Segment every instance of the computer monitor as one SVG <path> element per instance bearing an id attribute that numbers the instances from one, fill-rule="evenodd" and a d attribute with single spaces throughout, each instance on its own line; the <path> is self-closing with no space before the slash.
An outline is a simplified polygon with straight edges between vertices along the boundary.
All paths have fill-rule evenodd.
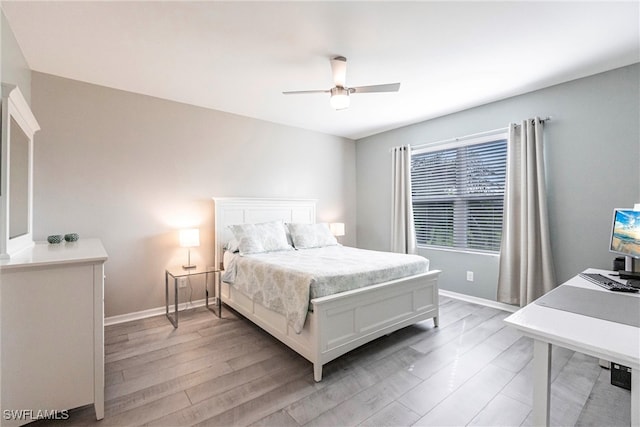
<path id="1" fill-rule="evenodd" d="M 640 256 L 640 211 L 629 209 L 615 209 L 614 211 L 610 245 L 610 251 L 614 253 L 638 259 Z"/>

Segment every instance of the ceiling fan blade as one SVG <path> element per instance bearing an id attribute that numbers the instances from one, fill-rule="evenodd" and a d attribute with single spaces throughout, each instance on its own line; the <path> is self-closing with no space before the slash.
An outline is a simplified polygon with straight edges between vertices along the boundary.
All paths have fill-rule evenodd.
<path id="1" fill-rule="evenodd" d="M 333 79 L 335 86 L 346 87 L 346 57 L 338 56 L 331 59 L 331 64 Z"/>
<path id="2" fill-rule="evenodd" d="M 330 93 L 330 90 L 305 90 L 303 91 L 283 91 L 282 93 L 286 95 L 297 94 L 302 94 L 321 93 Z"/>
<path id="3" fill-rule="evenodd" d="M 394 83 L 390 84 L 382 84 L 378 85 L 362 86 L 350 88 L 350 91 L 356 93 L 362 93 L 385 92 L 395 92 L 399 91 L 400 83 Z"/>

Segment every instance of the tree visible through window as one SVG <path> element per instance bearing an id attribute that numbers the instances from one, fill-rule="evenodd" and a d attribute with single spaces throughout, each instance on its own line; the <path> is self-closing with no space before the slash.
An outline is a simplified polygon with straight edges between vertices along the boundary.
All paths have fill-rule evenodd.
<path id="1" fill-rule="evenodd" d="M 506 170 L 507 142 L 505 133 L 466 141 L 443 149 L 437 148 L 415 151 L 412 157 L 411 175 L 414 218 L 418 245 L 491 252 L 499 252 L 501 237 Z"/>

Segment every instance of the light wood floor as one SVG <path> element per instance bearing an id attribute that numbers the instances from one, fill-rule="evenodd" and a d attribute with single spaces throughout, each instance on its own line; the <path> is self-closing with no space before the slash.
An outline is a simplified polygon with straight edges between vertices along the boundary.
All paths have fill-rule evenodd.
<path id="1" fill-rule="evenodd" d="M 172 426 L 200 425 L 217 426 L 436 426 L 453 425 L 508 426 L 531 425 L 532 367 L 532 342 L 501 322 L 509 313 L 448 298 L 441 298 L 440 327 L 434 329 L 432 321 L 426 321 L 374 341 L 326 365 L 322 382 L 314 383 L 311 364 L 240 316 L 225 308 L 221 320 L 205 309 L 194 309 L 180 313 L 179 329 L 174 329 L 163 315 L 108 327 L 105 331 L 106 371 L 105 419 L 96 423 L 92 406 L 72 410 L 67 421 L 39 421 L 33 425 Z M 560 348 L 553 347 L 552 425 L 628 426 L 630 422 L 630 392 L 610 384 L 609 371 L 601 368 L 594 358 Z"/>

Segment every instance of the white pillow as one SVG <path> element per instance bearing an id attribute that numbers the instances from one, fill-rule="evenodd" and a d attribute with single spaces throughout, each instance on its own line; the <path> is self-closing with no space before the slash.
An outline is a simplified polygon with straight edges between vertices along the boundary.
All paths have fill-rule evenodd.
<path id="1" fill-rule="evenodd" d="M 225 250 L 232 253 L 236 253 L 239 252 L 239 241 L 234 238 L 229 241 L 224 247 Z"/>
<path id="2" fill-rule="evenodd" d="M 238 243 L 239 251 L 241 255 L 283 250 L 292 250 L 292 247 L 288 244 L 284 224 L 278 220 L 273 222 L 254 224 L 247 224 L 231 225 L 229 227 Z"/>
<path id="3" fill-rule="evenodd" d="M 292 223 L 288 225 L 294 247 L 298 249 L 312 248 L 338 245 L 338 242 L 331 232 L 327 223 L 310 224 Z"/>

